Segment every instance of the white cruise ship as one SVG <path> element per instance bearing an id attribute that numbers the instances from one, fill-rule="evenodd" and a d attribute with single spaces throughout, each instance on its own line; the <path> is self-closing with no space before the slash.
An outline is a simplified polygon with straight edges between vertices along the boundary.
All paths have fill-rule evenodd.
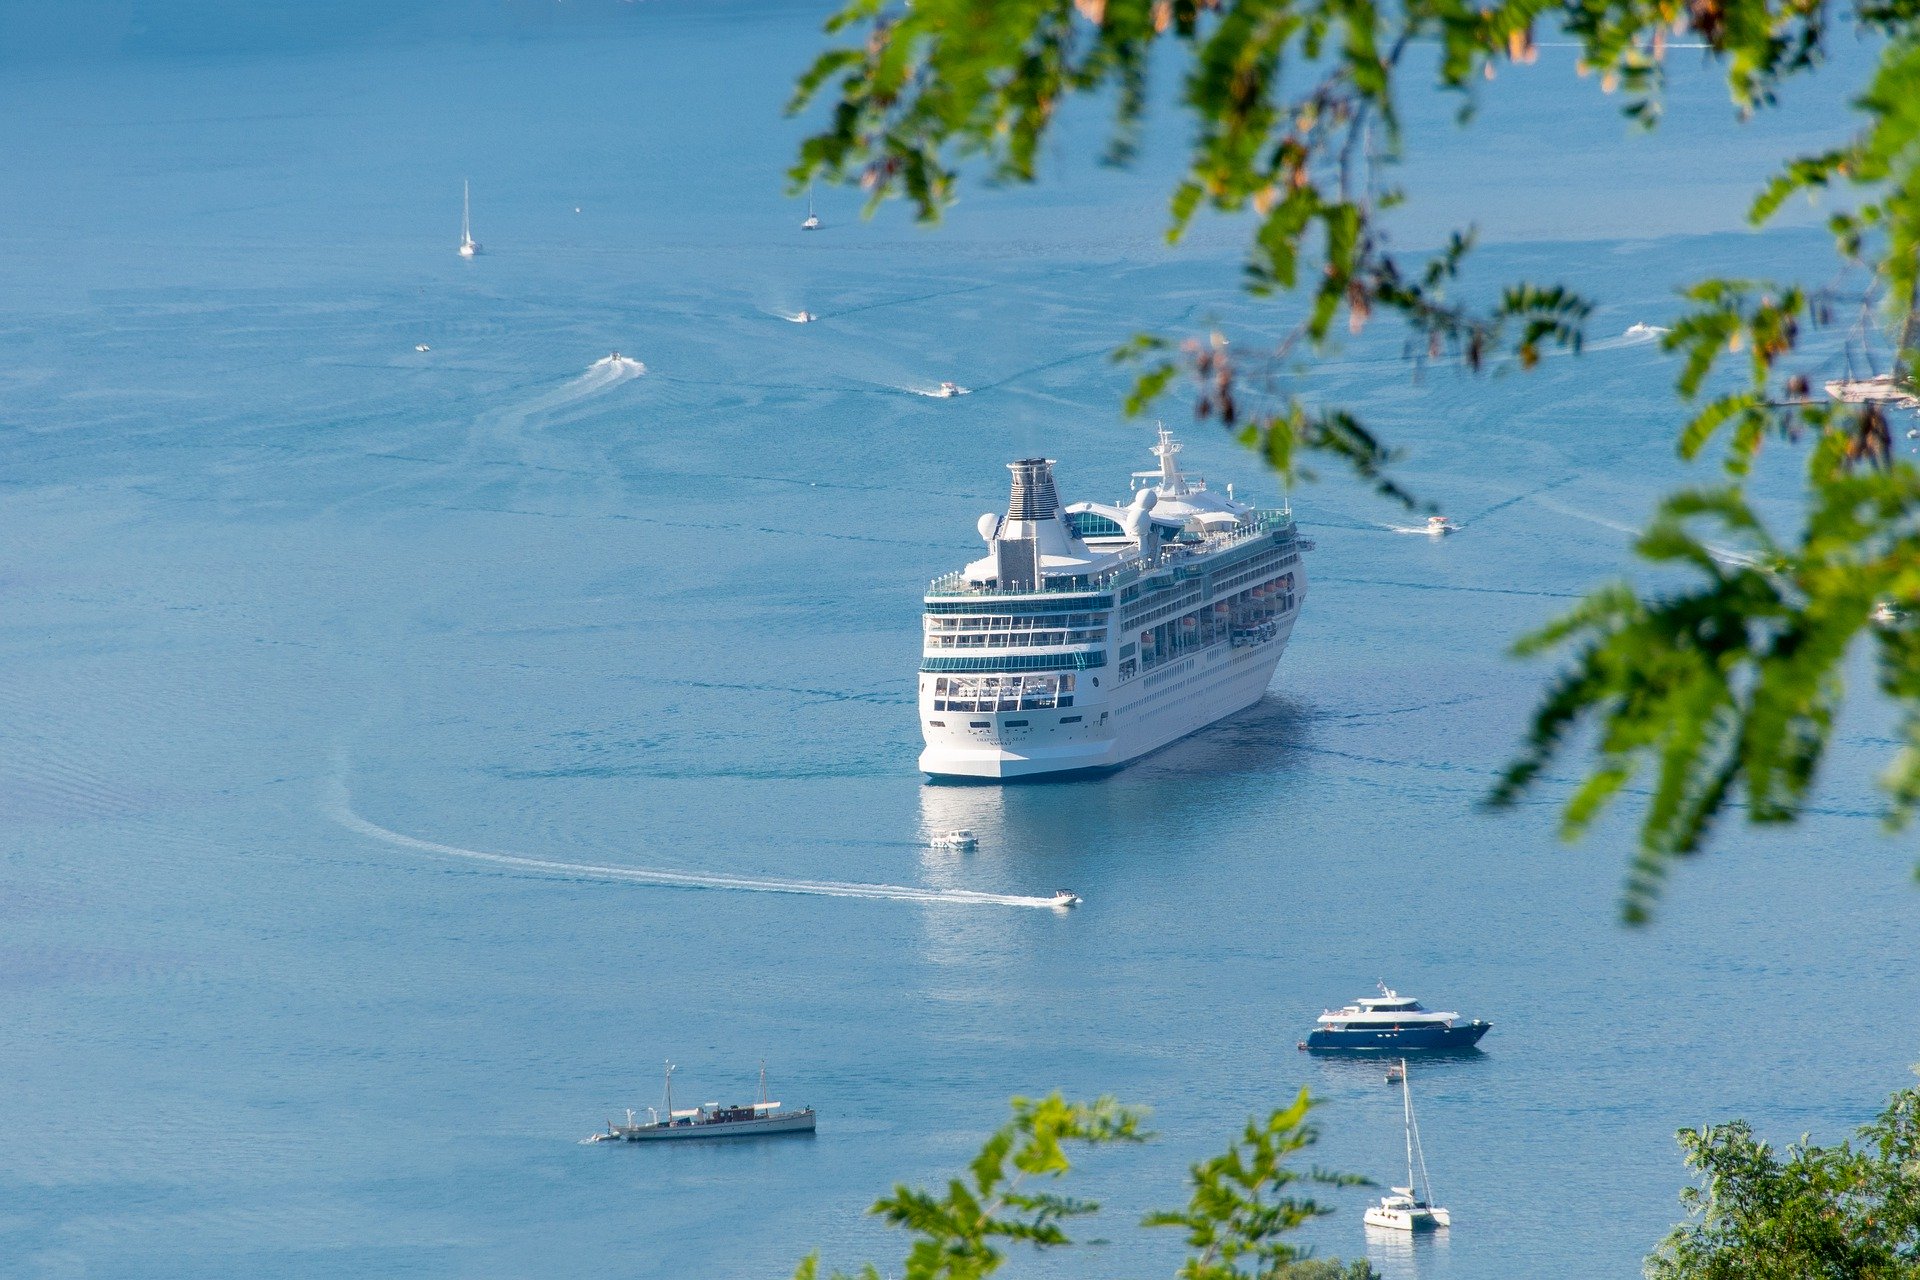
<path id="1" fill-rule="evenodd" d="M 1012 462 L 1012 495 L 1005 518 L 988 512 L 977 524 L 989 554 L 931 583 L 925 597 L 924 640 L 918 698 L 925 744 L 919 767 L 935 777 L 1004 778 L 1116 767 L 1251 705 L 1264 694 L 1305 598 L 1302 546 L 1289 512 L 1264 510 L 1209 489 L 1202 477 L 1183 475 L 1175 459 L 1181 446 L 1162 428 L 1155 448 L 1159 470 L 1134 473 L 1131 500 L 1122 507 L 1084 501 L 1061 509 L 1047 458 Z"/>

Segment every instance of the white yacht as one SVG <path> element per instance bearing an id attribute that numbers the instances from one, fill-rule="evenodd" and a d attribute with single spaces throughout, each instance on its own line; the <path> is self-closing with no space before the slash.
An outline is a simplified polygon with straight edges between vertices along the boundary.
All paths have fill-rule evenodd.
<path id="1" fill-rule="evenodd" d="M 1398 1078 L 1402 1085 L 1408 1173 L 1407 1185 L 1390 1187 L 1388 1195 L 1382 1197 L 1379 1203 L 1364 1210 L 1363 1219 L 1366 1226 L 1413 1232 L 1429 1231 L 1450 1226 L 1450 1214 L 1447 1209 L 1434 1206 L 1416 1122 L 1412 1111 L 1406 1062 L 1403 1058 L 1399 1064 Z M 1416 1158 L 1424 1196 L 1415 1195 L 1415 1174 Z"/>
<path id="2" fill-rule="evenodd" d="M 924 642 L 918 697 L 925 746 L 919 767 L 937 777 L 996 779 L 1116 767 L 1250 706 L 1264 694 L 1304 601 L 1303 542 L 1288 511 L 1264 510 L 1208 488 L 1203 478 L 1183 473 L 1176 460 L 1181 447 L 1164 428 L 1154 449 L 1160 468 L 1134 474 L 1132 499 L 1123 506 L 1084 502 L 1061 508 L 1048 458 L 1012 462 L 1012 495 L 1007 515 L 988 513 L 977 522 L 988 555 L 931 583 L 925 595 Z"/>
<path id="3" fill-rule="evenodd" d="M 969 829 L 957 828 L 933 833 L 928 840 L 932 846 L 957 850 L 971 850 L 976 848 L 978 843 L 977 837 Z"/>
<path id="4" fill-rule="evenodd" d="M 462 237 L 458 252 L 462 257 L 471 258 L 480 252 L 481 246 L 471 237 L 470 224 L 470 182 L 463 179 L 463 206 Z"/>

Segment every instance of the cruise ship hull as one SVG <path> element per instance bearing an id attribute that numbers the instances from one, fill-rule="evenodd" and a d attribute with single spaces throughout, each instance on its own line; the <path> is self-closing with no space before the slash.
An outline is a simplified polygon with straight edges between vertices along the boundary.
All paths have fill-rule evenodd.
<path id="1" fill-rule="evenodd" d="M 1291 617 L 1284 630 L 1268 641 L 1245 649 L 1219 645 L 1179 659 L 1116 690 L 1110 701 L 1081 701 L 1074 717 L 1040 711 L 946 716 L 948 733 L 927 744 L 919 759 L 920 770 L 934 778 L 1001 780 L 1116 769 L 1252 706 L 1266 693 L 1291 631 Z"/>
<path id="2" fill-rule="evenodd" d="M 1490 1028 L 1490 1023 L 1477 1021 L 1450 1026 L 1438 1025 L 1404 1027 L 1387 1030 L 1339 1030 L 1317 1029 L 1310 1033 L 1306 1043 L 1308 1051 L 1329 1052 L 1381 1052 L 1402 1053 L 1411 1051 L 1460 1050 L 1474 1047 Z"/>

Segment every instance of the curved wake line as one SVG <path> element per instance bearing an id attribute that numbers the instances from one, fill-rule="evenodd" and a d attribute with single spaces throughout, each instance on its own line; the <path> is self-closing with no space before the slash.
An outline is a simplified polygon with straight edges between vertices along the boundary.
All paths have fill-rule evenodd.
<path id="1" fill-rule="evenodd" d="M 1059 905 L 1051 898 L 875 884 L 812 881 L 698 873 L 571 863 L 469 849 L 410 836 L 381 827 L 355 813 L 345 783 L 336 779 L 329 784 L 323 809 L 331 820 L 355 833 L 396 846 L 447 857 L 572 878 L 589 878 L 665 887 L 696 888 L 954 905 L 1019 907 L 1052 909 Z"/>

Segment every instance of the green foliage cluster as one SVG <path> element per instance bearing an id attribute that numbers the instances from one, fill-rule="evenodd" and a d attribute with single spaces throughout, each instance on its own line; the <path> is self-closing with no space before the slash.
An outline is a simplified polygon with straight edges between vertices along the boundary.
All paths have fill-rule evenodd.
<path id="1" fill-rule="evenodd" d="M 900 1185 L 870 1210 L 912 1237 L 902 1273 L 906 1280 L 983 1280 L 1001 1268 L 1009 1243 L 1044 1248 L 1070 1245 L 1065 1223 L 1098 1212 L 1097 1204 L 1028 1188 L 1033 1179 L 1057 1180 L 1069 1172 L 1068 1145 L 1091 1147 L 1145 1141 L 1144 1112 L 1103 1097 L 1091 1103 L 1070 1102 L 1055 1093 L 1042 1100 L 1012 1099 L 1013 1118 L 989 1138 L 963 1178 L 952 1178 L 941 1193 Z M 1221 1155 L 1191 1168 L 1192 1197 L 1184 1210 L 1149 1214 L 1143 1226 L 1182 1228 L 1192 1251 L 1178 1273 L 1185 1280 L 1376 1280 L 1365 1259 L 1349 1264 L 1308 1258 L 1281 1237 L 1330 1210 L 1297 1193 L 1300 1184 L 1365 1185 L 1365 1178 L 1288 1167 L 1289 1158 L 1313 1145 L 1318 1134 L 1306 1120 L 1313 1102 L 1304 1089 L 1291 1106 L 1248 1124 L 1240 1140 Z M 871 1262 L 855 1273 L 832 1272 L 832 1280 L 881 1280 L 881 1271 Z M 802 1261 L 794 1280 L 820 1280 L 818 1254 Z"/>
<path id="2" fill-rule="evenodd" d="M 1842 289 L 1878 305 L 1895 342 L 1894 382 L 1910 390 L 1920 316 L 1920 0 L 1220 0 L 853 0 L 828 23 L 836 43 L 800 77 L 793 109 L 826 99 L 825 126 L 804 142 L 791 179 L 857 182 L 874 203 L 901 196 L 929 221 L 949 206 L 969 165 L 992 181 L 1030 181 L 1062 104 L 1079 95 L 1112 105 L 1111 159 L 1134 155 L 1148 109 L 1148 73 L 1177 73 L 1194 140 L 1169 205 L 1169 238 L 1178 239 L 1203 209 L 1253 215 L 1245 284 L 1254 295 L 1304 294 L 1298 324 L 1255 363 L 1234 355 L 1225 337 L 1141 336 L 1121 352 L 1142 365 L 1130 412 L 1191 377 L 1198 417 L 1220 421 L 1287 479 L 1310 478 L 1310 456 L 1334 458 L 1401 503 L 1416 500 L 1393 472 L 1400 455 L 1348 409 L 1310 407 L 1287 388 L 1347 331 L 1388 317 L 1403 327 L 1414 359 L 1455 358 L 1471 369 L 1532 365 L 1549 349 L 1579 350 L 1590 303 L 1557 284 L 1515 283 L 1478 309 L 1453 297 L 1473 235 L 1463 228 L 1439 254 L 1411 259 L 1393 248 L 1381 218 L 1402 196 L 1385 181 L 1400 153 L 1409 49 L 1437 50 L 1427 91 L 1453 96 L 1464 119 L 1502 67 L 1534 61 L 1536 30 L 1556 31 L 1581 45 L 1581 67 L 1642 126 L 1657 124 L 1669 44 L 1696 43 L 1723 69 L 1734 109 L 1743 116 L 1772 106 L 1784 81 L 1819 68 L 1836 27 L 1864 34 L 1880 52 L 1878 68 L 1855 102 L 1862 127 L 1851 140 L 1786 162 L 1751 209 L 1760 224 L 1796 194 L 1842 193 L 1831 223 L 1840 275 L 1819 289 L 1791 281 L 1702 280 L 1682 292 L 1689 308 L 1663 341 L 1683 358 L 1675 390 L 1692 414 L 1676 431 L 1676 450 L 1702 466 L 1717 458 L 1718 479 L 1668 496 L 1636 548 L 1662 586 L 1612 583 L 1518 647 L 1523 655 L 1559 654 L 1564 669 L 1545 694 L 1522 752 L 1490 798 L 1511 804 L 1570 742 L 1593 743 L 1590 774 L 1565 807 L 1564 831 L 1577 835 L 1641 774 L 1652 777 L 1624 911 L 1643 919 L 1672 859 L 1701 849 L 1715 818 L 1738 803 L 1755 822 L 1789 821 L 1801 813 L 1844 693 L 1844 658 L 1866 636 L 1877 654 L 1879 686 L 1905 707 L 1904 743 L 1886 775 L 1889 820 L 1906 820 L 1920 791 L 1920 585 L 1912 567 L 1920 478 L 1895 452 L 1885 408 L 1815 400 L 1804 336 L 1832 321 Z M 1744 495 L 1768 441 L 1784 444 L 1768 456 L 1799 467 L 1806 510 L 1797 530 L 1771 531 Z"/>
<path id="3" fill-rule="evenodd" d="M 1756 1139 L 1743 1121 L 1680 1132 L 1679 1141 L 1700 1183 L 1681 1193 L 1690 1219 L 1674 1229 L 1645 1266 L 1648 1280 L 1909 1280 L 1920 1275 L 1920 1090 L 1897 1092 L 1879 1118 L 1859 1132 L 1858 1141 L 1825 1148 L 1803 1140 L 1780 1153 Z"/>

